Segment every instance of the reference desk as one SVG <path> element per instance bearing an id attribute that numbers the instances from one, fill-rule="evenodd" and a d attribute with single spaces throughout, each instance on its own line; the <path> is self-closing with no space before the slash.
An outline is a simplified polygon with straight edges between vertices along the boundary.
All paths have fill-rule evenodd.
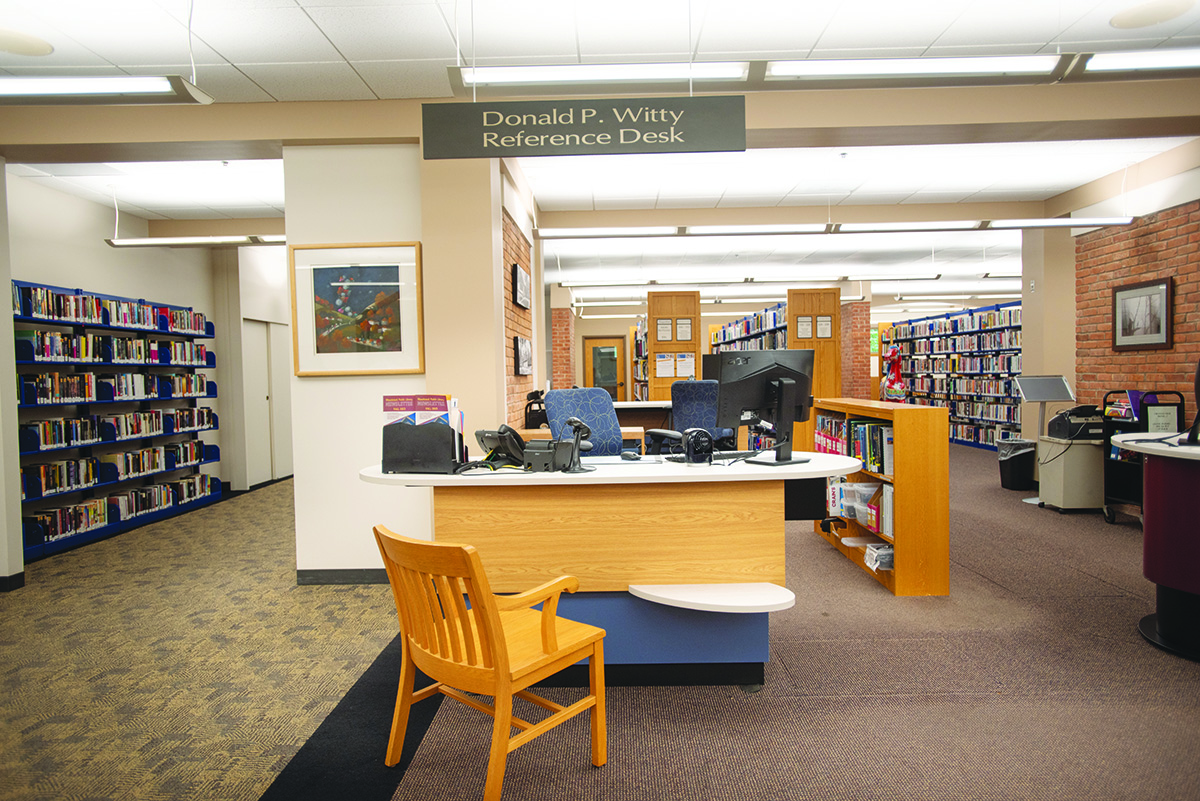
<path id="1" fill-rule="evenodd" d="M 1139 630 L 1150 643 L 1194 660 L 1200 660 L 1200 527 L 1196 512 L 1196 492 L 1200 484 L 1200 447 L 1172 445 L 1177 435 L 1172 435 L 1167 442 L 1149 441 L 1160 435 L 1135 432 L 1112 436 L 1113 446 L 1143 454 L 1143 575 L 1156 585 L 1156 612 L 1140 620 Z"/>
<path id="2" fill-rule="evenodd" d="M 784 531 L 789 493 L 796 483 L 851 473 L 860 468 L 858 460 L 840 455 L 808 453 L 809 463 L 771 467 L 740 462 L 693 466 L 647 457 L 634 462 L 608 456 L 583 459 L 596 470 L 584 473 L 529 473 L 513 470 L 457 475 L 429 474 L 383 474 L 378 464 L 359 471 L 362 480 L 381 485 L 433 488 L 433 539 L 473 544 L 478 550 L 495 592 L 518 592 L 561 574 L 575 575 L 580 580 L 580 593 L 560 599 L 562 615 L 609 629 L 605 655 L 610 663 L 760 663 L 767 661 L 767 612 L 725 613 L 668 606 L 629 594 L 630 586 L 768 583 L 782 586 L 785 580 Z M 380 520 L 399 532 L 404 527 Z"/>

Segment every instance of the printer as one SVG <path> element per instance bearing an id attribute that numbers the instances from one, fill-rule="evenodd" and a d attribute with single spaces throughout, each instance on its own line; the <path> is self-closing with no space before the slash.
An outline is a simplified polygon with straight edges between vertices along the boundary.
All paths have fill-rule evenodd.
<path id="1" fill-rule="evenodd" d="M 1058 413 L 1047 423 L 1047 437 L 1064 440 L 1104 440 L 1103 418 L 1096 406 L 1092 405 L 1081 405 Z"/>

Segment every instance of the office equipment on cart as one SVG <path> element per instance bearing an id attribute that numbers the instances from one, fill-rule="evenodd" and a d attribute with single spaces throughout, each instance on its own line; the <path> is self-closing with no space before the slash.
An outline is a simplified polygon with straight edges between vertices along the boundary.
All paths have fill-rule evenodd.
<path id="1" fill-rule="evenodd" d="M 1095 405 L 1083 405 L 1059 412 L 1050 420 L 1045 434 L 1049 437 L 1067 440 L 1083 440 L 1100 439 L 1103 435 L 1103 417 Z"/>
<path id="2" fill-rule="evenodd" d="M 1145 433 L 1148 439 L 1182 431 L 1184 424 L 1183 395 L 1174 391 L 1158 391 L 1121 390 L 1107 392 L 1103 397 L 1104 485 L 1104 519 L 1110 523 L 1115 522 L 1117 511 L 1141 517 L 1143 497 L 1143 455 L 1113 443 L 1113 436 L 1128 433 Z"/>

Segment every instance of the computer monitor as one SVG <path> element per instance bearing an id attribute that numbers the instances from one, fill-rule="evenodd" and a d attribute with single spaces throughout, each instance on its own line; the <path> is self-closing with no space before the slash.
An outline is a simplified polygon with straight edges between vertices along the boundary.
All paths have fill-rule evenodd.
<path id="1" fill-rule="evenodd" d="M 719 385 L 716 427 L 736 429 L 743 424 L 743 413 L 748 412 L 775 425 L 776 443 L 774 465 L 808 461 L 792 458 L 793 423 L 808 421 L 812 404 L 812 378 L 814 351 L 810 349 L 730 351 L 705 356 L 701 362 L 705 379 L 716 379 Z"/>

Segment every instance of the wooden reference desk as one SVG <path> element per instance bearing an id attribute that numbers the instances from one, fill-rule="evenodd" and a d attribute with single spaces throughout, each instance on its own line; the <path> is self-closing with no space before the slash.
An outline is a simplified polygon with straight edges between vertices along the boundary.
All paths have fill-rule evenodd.
<path id="1" fill-rule="evenodd" d="M 1200 446 L 1173 446 L 1163 442 L 1138 442 L 1162 436 L 1143 432 L 1131 432 L 1111 437 L 1114 446 L 1143 454 L 1143 575 L 1156 585 L 1156 612 L 1143 618 L 1138 625 L 1140 633 L 1153 644 L 1191 659 L 1200 661 L 1200 527 L 1196 515 L 1196 492 L 1200 484 Z"/>
<path id="2" fill-rule="evenodd" d="M 563 615 L 609 629 L 605 658 L 612 663 L 758 663 L 759 673 L 768 653 L 767 613 L 733 614 L 672 607 L 630 595 L 629 586 L 758 583 L 785 584 L 784 532 L 786 484 L 795 481 L 847 474 L 860 468 L 858 460 L 843 456 L 811 453 L 809 463 L 776 467 L 741 463 L 692 466 L 649 458 L 628 462 L 612 456 L 583 459 L 597 470 L 580 474 L 507 471 L 472 475 L 383 474 L 378 464 L 359 471 L 361 479 L 374 484 L 433 488 L 433 539 L 473 544 L 479 551 L 495 592 L 521 591 L 563 573 L 579 577 L 581 592 L 561 599 Z"/>
<path id="3" fill-rule="evenodd" d="M 644 436 L 644 429 L 639 426 L 621 426 L 620 430 L 623 444 L 631 446 L 636 445 L 640 454 Z M 549 428 L 525 429 L 515 429 L 525 442 L 536 439 L 551 439 L 552 433 Z"/>

